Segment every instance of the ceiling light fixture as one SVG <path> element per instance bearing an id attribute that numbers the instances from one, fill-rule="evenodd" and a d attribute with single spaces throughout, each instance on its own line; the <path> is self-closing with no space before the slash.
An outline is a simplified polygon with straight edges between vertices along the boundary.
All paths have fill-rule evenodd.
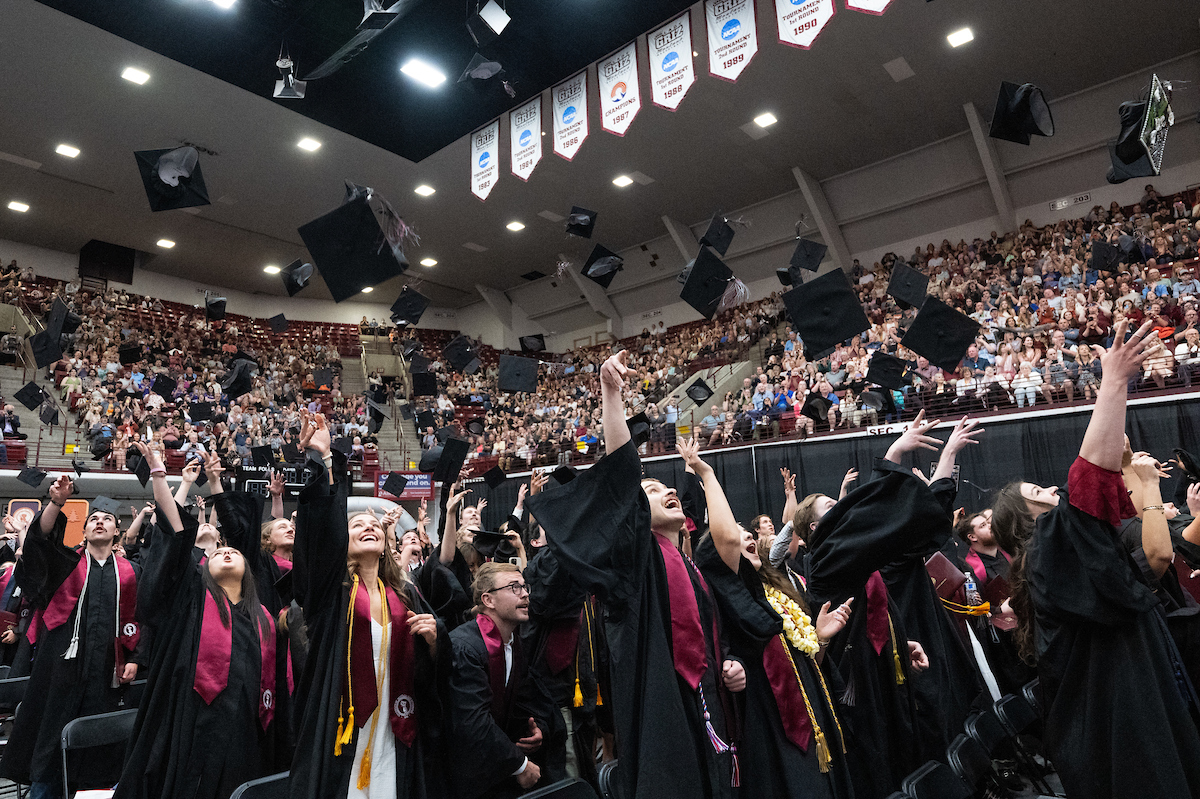
<path id="1" fill-rule="evenodd" d="M 612 183 L 617 186 L 623 188 L 631 185 L 634 181 L 628 175 L 620 175 L 613 179 Z"/>
<path id="2" fill-rule="evenodd" d="M 446 81 L 446 75 L 436 68 L 418 59 L 414 58 L 405 63 L 401 68 L 401 72 L 430 88 L 436 88 Z"/>
<path id="3" fill-rule="evenodd" d="M 56 149 L 56 153 L 70 158 L 75 158 L 80 154 L 80 150 L 78 148 L 65 144 L 59 144 Z"/>
<path id="4" fill-rule="evenodd" d="M 268 265 L 263 268 L 264 273 L 272 275 L 278 274 L 281 272 L 281 268 L 276 265 Z"/>
<path id="5" fill-rule="evenodd" d="M 433 195 L 436 190 L 432 187 L 423 183 L 414 189 L 415 193 L 421 196 L 426 197 Z"/>
<path id="6" fill-rule="evenodd" d="M 173 248 L 177 244 L 173 241 L 165 238 L 157 241 L 156 243 L 158 247 L 165 249 L 169 249 Z"/>
<path id="7" fill-rule="evenodd" d="M 947 40 L 951 46 L 956 48 L 973 40 L 974 36 L 970 28 L 963 28 L 948 35 Z"/>
<path id="8" fill-rule="evenodd" d="M 776 123 L 778 120 L 771 112 L 766 112 L 756 117 L 752 120 L 760 127 L 765 128 Z"/>
<path id="9" fill-rule="evenodd" d="M 370 293 L 373 291 L 373 287 L 369 286 L 367 286 L 361 290 L 361 293 L 368 294 L 366 293 Z"/>
<path id="10" fill-rule="evenodd" d="M 24 213 L 28 211 L 30 207 L 28 204 L 14 200 L 9 202 L 7 206 L 10 210 L 21 213 Z"/>
<path id="11" fill-rule="evenodd" d="M 467 23 L 468 31 L 478 47 L 489 43 L 501 34 L 511 19 L 503 7 L 494 0 L 488 0 L 477 13 L 468 18 Z"/>
<path id="12" fill-rule="evenodd" d="M 506 225 L 507 229 L 514 232 L 518 232 L 524 229 L 525 225 L 518 221 L 512 221 Z"/>
<path id="13" fill-rule="evenodd" d="M 133 67 L 127 67 L 122 73 L 121 77 L 131 82 L 141 85 L 147 82 L 150 77 L 149 73 Z"/>
<path id="14" fill-rule="evenodd" d="M 236 0 L 211 0 L 213 4 L 219 7 L 226 10 L 230 9 L 235 4 Z"/>
<path id="15" fill-rule="evenodd" d="M 420 264 L 427 267 L 431 267 L 437 265 L 438 262 L 435 258 L 428 257 L 421 260 Z"/>
<path id="16" fill-rule="evenodd" d="M 297 144 L 298 147 L 309 152 L 314 152 L 322 146 L 320 142 L 314 139 L 307 137 L 300 140 Z"/>

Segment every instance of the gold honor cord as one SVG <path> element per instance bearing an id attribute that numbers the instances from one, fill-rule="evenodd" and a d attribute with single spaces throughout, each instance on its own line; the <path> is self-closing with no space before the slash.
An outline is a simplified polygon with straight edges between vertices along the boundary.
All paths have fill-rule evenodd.
<path id="1" fill-rule="evenodd" d="M 832 756 L 825 734 L 820 725 L 794 660 L 785 633 L 779 633 L 780 639 L 791 666 L 804 702 L 812 726 L 817 752 L 819 770 L 823 773 L 829 773 Z M 846 753 L 844 734 L 838 720 L 828 688 L 818 665 L 816 670 L 842 745 L 842 753 Z"/>
<path id="2" fill-rule="evenodd" d="M 888 616 L 889 628 L 893 653 L 896 684 L 901 685 L 905 684 L 906 680 L 900 658 L 895 631 L 889 612 Z"/>
<path id="3" fill-rule="evenodd" d="M 383 683 L 386 676 L 389 648 L 390 609 L 383 580 L 379 579 L 378 584 L 381 601 L 381 609 L 383 618 L 381 647 L 376 668 L 376 677 L 377 699 L 376 707 L 372 714 L 370 732 L 364 754 L 360 766 L 357 787 L 360 791 L 370 785 L 370 777 L 374 737 L 380 717 L 384 711 Z"/>

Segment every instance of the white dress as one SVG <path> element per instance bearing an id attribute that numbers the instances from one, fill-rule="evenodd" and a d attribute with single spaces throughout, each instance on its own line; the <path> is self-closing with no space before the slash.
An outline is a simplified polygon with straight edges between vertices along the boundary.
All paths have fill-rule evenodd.
<path id="1" fill-rule="evenodd" d="M 385 656 L 383 660 L 383 674 L 380 701 L 375 713 L 380 714 L 374 736 L 370 736 L 372 719 L 368 718 L 359 729 L 346 799 L 394 799 L 396 795 L 396 749 L 394 735 L 390 726 L 388 710 L 390 657 Z M 369 744 L 372 754 L 370 784 L 362 789 L 357 788 L 359 768 Z M 383 626 L 371 619 L 373 661 L 378 667 L 382 642 Z"/>

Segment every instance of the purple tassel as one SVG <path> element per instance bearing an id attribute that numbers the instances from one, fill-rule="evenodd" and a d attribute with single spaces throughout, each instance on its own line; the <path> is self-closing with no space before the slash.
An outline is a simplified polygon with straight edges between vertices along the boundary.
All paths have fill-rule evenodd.
<path id="1" fill-rule="evenodd" d="M 729 751 L 730 747 L 719 737 L 711 723 L 710 716 L 704 697 L 702 688 L 698 688 L 697 692 L 701 700 L 706 726 L 706 730 L 711 743 L 714 749 L 718 753 L 722 753 Z"/>
<path id="2" fill-rule="evenodd" d="M 738 788 L 740 787 L 740 770 L 736 744 L 730 746 L 732 753 L 732 768 L 731 787 Z"/>

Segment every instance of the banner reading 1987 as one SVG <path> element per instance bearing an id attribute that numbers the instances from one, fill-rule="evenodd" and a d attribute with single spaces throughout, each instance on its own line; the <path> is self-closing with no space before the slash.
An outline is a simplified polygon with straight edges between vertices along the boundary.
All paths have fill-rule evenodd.
<path id="1" fill-rule="evenodd" d="M 782 43 L 807 49 L 835 14 L 834 0 L 775 0 L 779 39 Z"/>
<path id="2" fill-rule="evenodd" d="M 705 9 L 708 37 L 710 74 L 719 78 L 735 81 L 757 52 L 757 38 L 755 8 L 754 0 L 706 0 Z"/>
<path id="3" fill-rule="evenodd" d="M 690 11 L 684 11 L 681 15 L 648 34 L 647 39 L 652 95 L 652 100 L 656 105 L 675 111 L 695 80 L 692 56 L 692 41 L 690 25 Z"/>
<path id="4" fill-rule="evenodd" d="M 541 113 L 542 99 L 540 94 L 528 102 L 510 112 L 510 149 L 512 174 L 526 182 L 542 157 Z"/>
<path id="5" fill-rule="evenodd" d="M 498 149 L 499 139 L 499 119 L 471 134 L 471 192 L 481 200 L 485 200 L 498 179 L 499 171 Z"/>
<path id="6" fill-rule="evenodd" d="M 559 84 L 552 89 L 552 101 L 554 152 L 567 160 L 572 160 L 588 134 L 588 120 L 587 69 Z"/>
<path id="7" fill-rule="evenodd" d="M 597 63 L 597 70 L 602 129 L 611 133 L 623 136 L 640 109 L 640 92 L 635 41 Z"/>

